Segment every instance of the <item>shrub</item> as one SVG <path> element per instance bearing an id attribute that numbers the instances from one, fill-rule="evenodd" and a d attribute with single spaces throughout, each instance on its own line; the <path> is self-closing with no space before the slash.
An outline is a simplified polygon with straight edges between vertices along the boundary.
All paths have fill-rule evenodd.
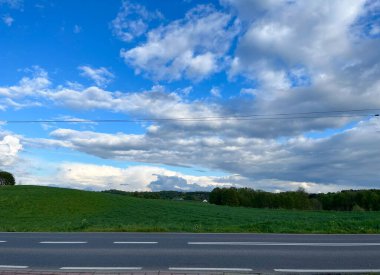
<path id="1" fill-rule="evenodd" d="M 361 207 L 357 204 L 355 204 L 352 209 L 352 211 L 358 212 L 362 212 L 366 210 L 365 209 Z"/>

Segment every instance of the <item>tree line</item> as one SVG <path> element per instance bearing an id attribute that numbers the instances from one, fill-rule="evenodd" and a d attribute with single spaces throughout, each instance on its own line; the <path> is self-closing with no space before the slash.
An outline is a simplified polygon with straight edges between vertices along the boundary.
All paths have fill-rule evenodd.
<path id="1" fill-rule="evenodd" d="M 130 192 L 117 190 L 111 189 L 113 190 L 107 190 L 103 192 L 109 193 L 123 195 L 131 196 L 140 198 L 151 199 L 155 199 L 178 200 L 200 201 L 209 200 L 209 196 L 210 192 L 205 192 L 201 191 L 197 192 L 189 192 L 173 191 L 169 191 L 147 192 Z"/>
<path id="2" fill-rule="evenodd" d="M 248 188 L 233 188 L 217 188 L 213 189 L 209 196 L 209 202 L 218 205 L 239 206 L 257 208 L 268 208 L 308 210 L 326 210 L 349 211 L 380 211 L 380 190 L 346 190 L 338 192 L 334 192 L 317 194 L 308 194 L 302 188 L 296 191 L 292 191 L 276 193 L 267 192 Z"/>

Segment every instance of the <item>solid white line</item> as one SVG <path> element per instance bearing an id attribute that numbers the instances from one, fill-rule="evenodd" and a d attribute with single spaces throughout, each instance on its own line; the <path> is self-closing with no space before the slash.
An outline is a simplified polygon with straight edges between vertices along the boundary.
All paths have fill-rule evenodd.
<path id="1" fill-rule="evenodd" d="M 0 265 L 0 268 L 3 269 L 8 269 L 6 268 L 11 269 L 25 269 L 29 267 L 27 266 L 22 266 L 6 265 Z"/>
<path id="2" fill-rule="evenodd" d="M 140 270 L 143 268 L 141 267 L 62 267 L 59 269 L 64 270 Z"/>
<path id="3" fill-rule="evenodd" d="M 60 241 L 43 241 L 39 243 L 44 244 L 84 244 L 88 242 L 78 242 L 80 241 L 76 242 Z"/>
<path id="4" fill-rule="evenodd" d="M 112 242 L 115 244 L 156 244 L 159 242 L 127 242 L 121 241 Z"/>
<path id="5" fill-rule="evenodd" d="M 188 242 L 189 245 L 237 245 L 258 246 L 317 246 L 340 247 L 361 246 L 380 246 L 380 243 L 299 243 L 279 242 Z"/>
<path id="6" fill-rule="evenodd" d="M 380 269 L 274 269 L 275 272 L 295 273 L 376 273 L 380 272 Z"/>
<path id="7" fill-rule="evenodd" d="M 169 267 L 169 270 L 178 271 L 253 271 L 252 269 L 248 268 L 206 268 L 188 267 Z"/>

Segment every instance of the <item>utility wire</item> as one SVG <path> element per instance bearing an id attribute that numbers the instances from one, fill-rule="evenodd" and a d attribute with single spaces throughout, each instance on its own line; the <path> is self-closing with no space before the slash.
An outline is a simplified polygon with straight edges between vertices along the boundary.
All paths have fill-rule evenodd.
<path id="1" fill-rule="evenodd" d="M 8 120 L 0 121 L 1 122 L 12 124 L 35 123 L 129 123 L 146 122 L 169 121 L 194 122 L 228 120 L 237 120 L 241 121 L 248 120 L 275 120 L 298 119 L 307 119 L 330 118 L 362 117 L 364 116 L 373 117 L 380 117 L 379 113 L 375 113 L 375 112 L 380 112 L 380 109 L 355 109 L 353 110 L 318 111 L 310 112 L 287 113 L 265 114 L 236 115 L 226 116 L 195 117 L 162 118 L 148 118 L 126 119 L 88 119 L 74 120 L 76 119 L 66 120 Z M 366 113 L 360 114 L 357 112 L 372 112 L 374 113 Z M 357 113 L 355 114 L 348 114 L 350 113 Z"/>

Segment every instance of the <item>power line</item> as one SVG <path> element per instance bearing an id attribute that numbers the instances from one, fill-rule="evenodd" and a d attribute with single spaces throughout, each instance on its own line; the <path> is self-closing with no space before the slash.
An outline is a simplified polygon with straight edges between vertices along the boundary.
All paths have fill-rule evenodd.
<path id="1" fill-rule="evenodd" d="M 241 121 L 248 120 L 275 120 L 298 119 L 307 119 L 330 118 L 337 118 L 360 117 L 366 116 L 371 117 L 378 117 L 380 113 L 349 114 L 349 113 L 368 112 L 380 112 L 380 109 L 355 109 L 351 110 L 318 111 L 309 112 L 287 113 L 263 114 L 236 115 L 222 116 L 196 117 L 159 118 L 148 118 L 126 119 L 85 119 L 77 120 L 73 119 L 61 120 L 5 120 L 1 122 L 12 124 L 35 123 L 127 123 L 150 122 L 170 121 L 193 122 L 228 120 L 237 120 Z"/>

